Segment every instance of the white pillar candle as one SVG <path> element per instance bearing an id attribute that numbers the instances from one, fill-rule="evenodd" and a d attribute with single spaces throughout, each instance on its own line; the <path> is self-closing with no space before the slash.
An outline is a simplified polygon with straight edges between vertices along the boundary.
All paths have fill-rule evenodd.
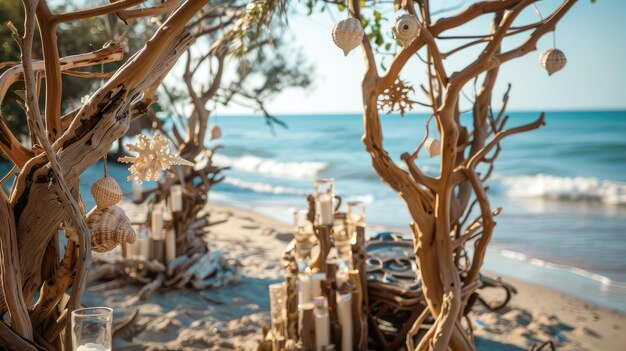
<path id="1" fill-rule="evenodd" d="M 165 241 L 165 251 L 166 263 L 169 263 L 173 261 L 176 257 L 176 235 L 174 230 L 172 229 L 171 229 L 166 232 Z"/>
<path id="2" fill-rule="evenodd" d="M 183 210 L 183 188 L 180 184 L 176 184 L 171 186 L 170 191 L 170 207 L 172 212 L 179 212 Z"/>
<path id="3" fill-rule="evenodd" d="M 330 344 L 330 323 L 328 310 L 326 306 L 326 300 L 323 296 L 314 301 L 315 307 L 314 313 L 315 319 L 315 328 L 316 350 L 319 351 L 323 350 L 323 347 Z"/>
<path id="4" fill-rule="evenodd" d="M 311 276 L 312 281 L 311 290 L 311 296 L 312 298 L 316 298 L 320 296 L 323 296 L 321 287 L 322 283 L 326 278 L 326 274 L 324 273 L 316 273 Z"/>
<path id="5" fill-rule="evenodd" d="M 327 194 L 322 194 L 318 197 L 319 207 L 319 220 L 321 225 L 332 225 L 334 221 L 334 217 L 332 205 L 332 197 Z"/>
<path id="6" fill-rule="evenodd" d="M 299 283 L 298 292 L 298 303 L 303 304 L 311 302 L 311 273 L 299 273 L 298 276 L 298 285 Z"/>
<path id="7" fill-rule="evenodd" d="M 133 194 L 132 192 L 133 198 L 133 202 L 138 203 L 140 203 L 142 200 L 142 188 L 141 184 L 137 183 L 138 182 L 133 181 L 132 186 Z"/>
<path id="8" fill-rule="evenodd" d="M 163 240 L 163 204 L 154 204 L 151 215 L 151 238 L 157 240 Z"/>
<path id="9" fill-rule="evenodd" d="M 342 336 L 341 341 L 341 350 L 352 350 L 353 348 L 352 340 L 353 336 L 353 332 L 351 304 L 351 293 L 341 294 L 337 293 L 337 309 L 338 319 L 341 326 L 341 332 Z"/>
<path id="10" fill-rule="evenodd" d="M 148 259 L 149 257 L 149 241 L 148 232 L 149 234 L 148 228 L 141 228 L 138 235 L 137 244 L 137 255 L 142 258 L 144 259 Z"/>

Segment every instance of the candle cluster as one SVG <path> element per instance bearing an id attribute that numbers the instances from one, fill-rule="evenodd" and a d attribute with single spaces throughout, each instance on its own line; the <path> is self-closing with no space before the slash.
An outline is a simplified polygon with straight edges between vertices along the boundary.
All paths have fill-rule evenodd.
<path id="1" fill-rule="evenodd" d="M 283 259 L 287 268 L 286 282 L 270 285 L 270 292 L 272 327 L 265 340 L 266 344 L 264 349 L 276 351 L 286 349 L 319 351 L 328 350 L 345 350 L 362 349 L 366 342 L 367 330 L 364 311 L 366 304 L 363 291 L 366 287 L 364 251 L 365 223 L 364 204 L 359 202 L 348 202 L 345 213 L 340 211 L 341 198 L 335 195 L 333 179 L 317 179 L 315 183 L 315 193 L 308 196 L 308 210 L 294 211 L 294 239 L 290 244 Z"/>
<path id="2" fill-rule="evenodd" d="M 150 210 L 149 225 L 139 228 L 138 233 L 138 241 L 133 245 L 127 245 L 123 252 L 125 257 L 129 258 L 133 256 L 148 260 L 156 260 L 162 263 L 168 264 L 174 261 L 177 257 L 176 246 L 177 215 L 183 210 L 183 187 L 179 184 L 174 184 L 170 188 L 167 204 L 163 201 L 153 203 Z M 142 193 L 141 184 L 133 181 L 133 202 L 141 202 L 142 198 Z"/>

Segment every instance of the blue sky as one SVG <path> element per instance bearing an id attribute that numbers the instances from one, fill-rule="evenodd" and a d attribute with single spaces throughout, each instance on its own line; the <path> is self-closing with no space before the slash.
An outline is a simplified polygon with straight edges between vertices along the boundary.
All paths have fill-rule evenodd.
<path id="1" fill-rule="evenodd" d="M 549 77 L 537 61 L 541 51 L 552 47 L 552 34 L 546 36 L 538 43 L 538 50 L 504 66 L 499 77 L 494 99 L 498 102 L 508 81 L 513 84 L 509 106 L 510 110 L 547 110 L 626 109 L 626 21 L 626 0 L 600 0 L 594 5 L 588 0 L 580 0 L 560 23 L 556 30 L 557 47 L 567 55 L 568 62 L 564 70 Z M 289 89 L 268 104 L 270 111 L 277 114 L 340 113 L 359 113 L 361 104 L 360 86 L 363 70 L 363 59 L 359 48 L 345 57 L 332 41 L 330 33 L 335 20 L 345 18 L 345 12 L 318 13 L 312 16 L 306 16 L 304 7 L 300 1 L 298 13 L 290 15 L 288 39 L 301 49 L 304 55 L 315 67 L 314 86 L 306 91 Z M 424 75 L 424 64 L 416 59 L 410 62 L 401 75 L 404 79 L 419 83 Z M 449 73 L 476 58 L 477 49 L 464 53 L 458 53 L 447 62 Z M 475 21 L 462 28 L 464 34 L 484 34 L 489 31 L 489 18 L 484 21 Z M 537 21 L 539 15 L 531 8 L 520 16 L 517 25 Z M 544 15 L 561 2 L 556 0 L 541 1 L 539 7 Z M 239 108 L 219 108 L 217 113 L 224 114 L 250 112 Z M 382 26 L 389 30 L 396 15 L 390 11 L 387 15 L 390 20 Z M 448 5 L 463 2 L 462 0 L 447 0 Z M 522 37 L 512 37 L 512 43 L 522 41 Z M 467 86 L 466 93 L 472 95 L 472 88 Z"/>

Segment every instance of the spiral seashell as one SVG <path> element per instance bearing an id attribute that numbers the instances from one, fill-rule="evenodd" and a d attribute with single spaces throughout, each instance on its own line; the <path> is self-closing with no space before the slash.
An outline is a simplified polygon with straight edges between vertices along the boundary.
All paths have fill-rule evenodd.
<path id="1" fill-rule="evenodd" d="M 557 49 L 549 49 L 544 51 L 540 55 L 540 61 L 541 65 L 545 68 L 550 76 L 554 73 L 562 69 L 566 64 L 567 60 L 564 54 L 561 50 Z"/>
<path id="2" fill-rule="evenodd" d="M 421 30 L 421 26 L 416 16 L 408 14 L 405 14 L 398 17 L 395 22 L 392 28 L 395 38 L 399 40 L 405 47 L 411 44 L 415 38 L 419 36 Z"/>
<path id="3" fill-rule="evenodd" d="M 98 252 L 107 252 L 113 250 L 118 244 L 125 243 L 134 243 L 136 239 L 136 234 L 132 227 L 129 219 L 121 208 L 117 206 L 112 206 L 104 208 L 94 208 L 87 216 L 87 224 L 91 231 L 92 236 L 91 241 L 92 250 Z"/>
<path id="4" fill-rule="evenodd" d="M 105 176 L 97 180 L 94 183 L 91 188 L 91 193 L 96 203 L 96 206 L 101 209 L 115 205 L 122 199 L 123 193 L 119 185 L 115 180 L 115 179 L 109 176 Z"/>
<path id="5" fill-rule="evenodd" d="M 332 33 L 332 37 L 334 42 L 343 52 L 346 57 L 350 51 L 359 46 L 362 41 L 364 33 L 363 27 L 358 19 L 352 18 L 348 18 L 338 22 L 334 27 Z"/>
<path id="6" fill-rule="evenodd" d="M 210 129 L 210 140 L 215 140 L 219 139 L 222 135 L 221 129 L 220 128 L 217 124 L 213 124 Z"/>
<path id="7" fill-rule="evenodd" d="M 425 141 L 424 146 L 426 149 L 430 157 L 433 157 L 439 155 L 440 153 L 441 144 L 439 140 L 431 138 L 430 138 Z"/>

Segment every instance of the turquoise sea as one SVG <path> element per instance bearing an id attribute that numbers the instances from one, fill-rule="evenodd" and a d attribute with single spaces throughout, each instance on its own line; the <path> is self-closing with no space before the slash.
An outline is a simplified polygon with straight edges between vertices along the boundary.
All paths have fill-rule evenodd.
<path id="1" fill-rule="evenodd" d="M 539 130 L 511 137 L 502 143 L 503 148 L 488 186 L 492 206 L 502 206 L 505 210 L 496 218 L 497 224 L 485 265 L 488 271 L 525 280 L 569 293 L 606 307 L 626 311 L 626 111 L 588 111 L 584 112 L 547 112 L 547 125 Z M 210 201 L 248 208 L 291 223 L 291 212 L 305 206 L 304 194 L 313 190 L 313 180 L 317 177 L 335 178 L 336 192 L 346 199 L 361 200 L 367 203 L 368 234 L 388 229 L 409 233 L 407 211 L 401 199 L 383 183 L 371 168 L 370 159 L 361 142 L 363 129 L 361 115 L 349 115 L 316 115 L 278 116 L 287 125 L 287 129 L 277 126 L 272 130 L 260 116 L 219 116 L 213 119 L 222 129 L 223 137 L 210 145 L 222 145 L 214 159 L 220 164 L 229 167 L 224 182 L 214 187 L 210 194 Z M 385 139 L 384 144 L 391 157 L 398 161 L 402 152 L 413 150 L 422 137 L 425 115 L 382 116 Z M 102 165 L 98 164 L 87 171 L 80 180 L 86 203 L 90 208 L 89 188 L 92 182 L 102 175 Z M 438 159 L 421 154 L 417 163 L 426 173 L 435 174 L 438 169 Z M 126 191 L 130 192 L 131 185 L 125 179 L 127 172 L 123 166 L 109 165 L 109 173 L 115 176 Z M 538 112 L 511 113 L 509 126 L 528 123 L 538 116 Z"/>

